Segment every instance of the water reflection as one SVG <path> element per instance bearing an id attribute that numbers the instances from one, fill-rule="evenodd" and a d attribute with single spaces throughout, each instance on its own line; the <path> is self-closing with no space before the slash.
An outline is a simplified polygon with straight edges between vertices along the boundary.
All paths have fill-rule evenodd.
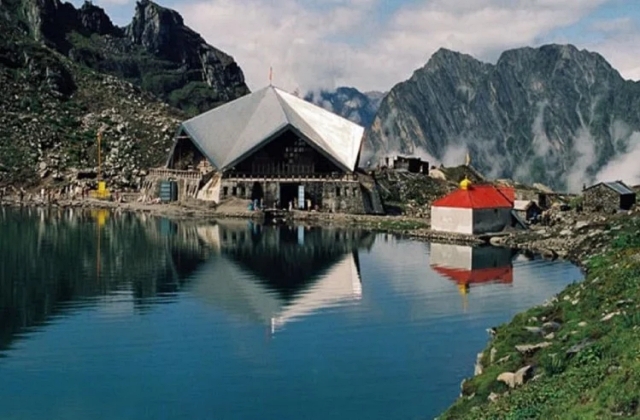
<path id="1" fill-rule="evenodd" d="M 44 324 L 49 319 L 88 305 L 99 306 L 101 311 L 113 315 L 147 312 L 153 305 L 175 301 L 178 293 L 187 287 L 199 298 L 233 313 L 266 324 L 274 331 L 290 321 L 320 309 L 361 298 L 362 290 L 359 273 L 358 248 L 371 248 L 375 235 L 356 231 L 303 227 L 264 227 L 241 219 L 206 223 L 198 222 L 178 224 L 170 220 L 139 214 L 63 209 L 29 208 L 14 210 L 2 208 L 0 212 L 0 255 L 4 256 L 0 276 L 0 351 L 6 349 L 19 332 Z"/>
<path id="2" fill-rule="evenodd" d="M 0 358 L 0 377 L 11 379 L 11 386 L 0 388 L 0 418 L 41 419 L 155 419 L 159 418 L 292 419 L 381 419 L 432 418 L 458 395 L 460 381 L 471 374 L 476 352 L 486 344 L 486 327 L 503 323 L 519 311 L 544 301 L 581 274 L 568 263 L 512 258 L 501 250 L 453 248 L 393 236 L 326 227 L 265 227 L 243 220 L 177 222 L 140 215 L 97 212 L 26 210 L 19 212 L 0 209 L 0 251 L 4 260 L 0 272 Z M 469 310 L 463 314 L 454 282 L 470 286 Z"/>
<path id="3" fill-rule="evenodd" d="M 509 285 L 513 283 L 513 259 L 516 254 L 513 250 L 506 248 L 492 247 L 488 246 L 476 247 L 448 244 L 432 243 L 430 250 L 430 265 L 433 270 L 456 284 L 460 293 L 464 297 L 463 304 L 466 311 L 468 306 L 467 297 L 472 285 L 477 286 L 485 284 L 500 283 Z"/>
<path id="4" fill-rule="evenodd" d="M 373 234 L 364 232 L 302 226 L 288 227 L 260 226 L 250 222 L 222 221 L 214 226 L 198 228 L 198 233 L 217 251 L 208 262 L 194 277 L 193 293 L 202 299 L 241 317 L 270 325 L 272 333 L 290 321 L 318 310 L 361 298 L 362 290 L 358 257 L 358 248 L 371 248 L 375 238 Z"/>
<path id="5" fill-rule="evenodd" d="M 17 332 L 43 324 L 52 316 L 59 316 L 81 306 L 80 301 L 92 306 L 99 300 L 129 302 L 120 309 L 144 312 L 150 303 L 172 302 L 186 280 L 196 267 L 208 258 L 207 249 L 199 245 L 197 237 L 182 237 L 167 234 L 163 226 L 172 223 L 143 215 L 137 216 L 127 213 L 112 215 L 104 211 L 87 211 L 35 208 L 12 210 L 1 208 L 0 213 L 0 253 L 2 260 L 0 271 L 0 350 L 6 349 Z M 111 305 L 110 310 L 117 310 L 118 306 Z"/>

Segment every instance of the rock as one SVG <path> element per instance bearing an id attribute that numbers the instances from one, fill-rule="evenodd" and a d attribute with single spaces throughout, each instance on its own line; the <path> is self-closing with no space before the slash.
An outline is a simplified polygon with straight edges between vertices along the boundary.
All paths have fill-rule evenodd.
<path id="1" fill-rule="evenodd" d="M 522 385 L 532 377 L 533 371 L 533 367 L 529 365 L 520 369 L 514 373 L 510 372 L 504 372 L 500 374 L 497 378 L 497 380 L 502 382 L 511 388 L 514 388 Z"/>
<path id="2" fill-rule="evenodd" d="M 547 347 L 551 345 L 553 343 L 547 342 L 540 342 L 542 343 L 532 344 L 528 344 L 516 345 L 515 348 L 517 351 L 523 354 L 531 354 L 539 350 Z"/>
<path id="3" fill-rule="evenodd" d="M 560 328 L 561 326 L 562 325 L 556 322 L 550 321 L 549 322 L 545 322 L 542 326 L 542 328 L 546 331 L 558 331 Z"/>
<path id="4" fill-rule="evenodd" d="M 613 312 L 604 316 L 601 320 L 601 321 L 605 322 L 610 320 L 614 317 L 620 314 L 620 312 Z"/>
<path id="5" fill-rule="evenodd" d="M 587 322 L 583 321 L 577 324 L 579 325 L 577 326 L 582 327 L 586 327 L 588 325 Z"/>
<path id="6" fill-rule="evenodd" d="M 506 242 L 504 237 L 494 236 L 489 239 L 489 241 L 490 245 L 495 246 L 503 246 L 505 243 Z"/>
<path id="7" fill-rule="evenodd" d="M 510 355 L 508 355 L 503 357 L 498 360 L 497 361 L 498 364 L 505 363 L 510 360 Z"/>
<path id="8" fill-rule="evenodd" d="M 575 228 L 577 230 L 579 230 L 585 227 L 589 226 L 589 223 L 585 221 L 578 221 L 577 223 L 576 221 Z"/>
<path id="9" fill-rule="evenodd" d="M 541 334 L 543 333 L 543 329 L 539 327 L 531 326 L 527 326 L 523 328 L 533 334 Z"/>
<path id="10" fill-rule="evenodd" d="M 494 403 L 499 399 L 499 394 L 492 392 L 488 397 L 488 401 Z"/>
<path id="11" fill-rule="evenodd" d="M 474 376 L 482 375 L 483 371 L 483 367 L 482 362 L 483 353 L 481 352 L 477 354 L 476 361 L 474 367 Z"/>
<path id="12" fill-rule="evenodd" d="M 514 379 L 516 386 L 522 385 L 532 377 L 534 369 L 531 365 L 528 365 L 524 367 L 515 372 L 514 377 Z"/>
<path id="13" fill-rule="evenodd" d="M 497 381 L 499 381 L 505 383 L 508 387 L 513 389 L 516 385 L 515 380 L 515 374 L 511 372 L 503 372 L 497 377 Z"/>
<path id="14" fill-rule="evenodd" d="M 578 353 L 584 349 L 594 343 L 593 342 L 593 341 L 589 339 L 584 339 L 584 340 L 568 349 L 566 352 L 567 355 L 574 355 Z"/>
<path id="15" fill-rule="evenodd" d="M 497 349 L 494 347 L 492 347 L 490 351 L 490 364 L 493 364 L 495 360 L 497 353 Z"/>
<path id="16" fill-rule="evenodd" d="M 553 340 L 555 337 L 555 333 L 553 332 L 550 333 L 544 336 L 544 339 L 547 340 Z"/>

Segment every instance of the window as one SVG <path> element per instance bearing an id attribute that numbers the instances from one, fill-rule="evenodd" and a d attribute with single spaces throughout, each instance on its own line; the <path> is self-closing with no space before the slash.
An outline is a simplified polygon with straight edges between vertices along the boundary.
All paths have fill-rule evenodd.
<path id="1" fill-rule="evenodd" d="M 223 187 L 223 197 L 226 197 L 228 194 L 228 187 L 224 186 L 226 187 Z"/>
<path id="2" fill-rule="evenodd" d="M 236 196 L 237 192 L 237 188 L 236 187 L 232 187 L 232 195 L 235 196 Z"/>
<path id="3" fill-rule="evenodd" d="M 336 195 L 338 198 L 341 194 L 341 190 L 340 187 L 336 187 Z"/>

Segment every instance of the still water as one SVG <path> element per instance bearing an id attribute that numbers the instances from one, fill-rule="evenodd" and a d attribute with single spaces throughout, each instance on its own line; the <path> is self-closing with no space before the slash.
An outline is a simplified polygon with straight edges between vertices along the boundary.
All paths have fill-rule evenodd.
<path id="1" fill-rule="evenodd" d="M 546 300 L 582 275 L 573 265 L 515 254 L 508 250 L 432 244 L 363 231 L 326 228 L 259 226 L 248 221 L 176 222 L 139 215 L 0 209 L 0 378 L 0 419 L 432 419 L 458 396 L 461 379 L 472 374 L 476 353 L 487 344 L 486 328 L 508 321 L 515 313 Z"/>

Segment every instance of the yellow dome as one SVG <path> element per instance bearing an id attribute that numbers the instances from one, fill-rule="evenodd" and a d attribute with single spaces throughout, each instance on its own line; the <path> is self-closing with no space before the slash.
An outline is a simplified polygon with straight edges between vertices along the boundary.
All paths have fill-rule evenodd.
<path id="1" fill-rule="evenodd" d="M 459 185 L 461 189 L 466 190 L 471 186 L 472 182 L 465 176 L 465 178 L 461 181 Z"/>

